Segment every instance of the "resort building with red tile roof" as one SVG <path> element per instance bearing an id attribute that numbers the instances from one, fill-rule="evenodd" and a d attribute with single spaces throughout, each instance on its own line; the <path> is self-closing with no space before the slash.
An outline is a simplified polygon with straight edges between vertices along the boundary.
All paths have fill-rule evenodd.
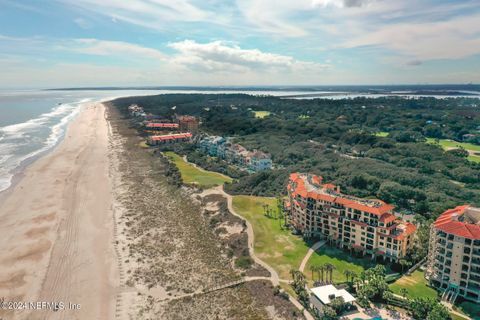
<path id="1" fill-rule="evenodd" d="M 145 124 L 145 128 L 148 130 L 172 130 L 180 128 L 178 123 L 174 123 L 156 122 L 148 122 Z"/>
<path id="2" fill-rule="evenodd" d="M 291 173 L 287 187 L 288 195 L 287 211 L 289 223 L 306 237 L 315 237 L 326 238 L 335 242 L 338 246 L 358 251 L 373 258 L 382 256 L 384 260 L 395 262 L 404 257 L 409 249 L 413 244 L 413 238 L 416 228 L 414 224 L 399 220 L 392 211 L 395 207 L 380 200 L 359 198 L 341 193 L 339 187 L 329 183 L 323 184 L 323 177 L 310 174 Z"/>
<path id="3" fill-rule="evenodd" d="M 177 134 L 157 135 L 148 137 L 147 142 L 147 144 L 152 146 L 168 144 L 179 142 L 186 142 L 191 140 L 192 138 L 192 134 L 190 133 L 179 133 Z"/>
<path id="4" fill-rule="evenodd" d="M 480 303 L 480 208 L 475 208 L 468 205 L 462 205 L 446 211 L 440 215 L 431 227 L 428 262 L 426 275 L 431 285 L 439 290 L 444 291 L 443 295 L 444 299 L 452 303 L 459 297 L 478 303 Z"/>

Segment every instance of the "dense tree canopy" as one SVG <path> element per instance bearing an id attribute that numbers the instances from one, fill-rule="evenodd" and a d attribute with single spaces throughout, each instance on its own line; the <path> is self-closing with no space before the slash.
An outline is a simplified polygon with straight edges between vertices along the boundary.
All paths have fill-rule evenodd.
<path id="1" fill-rule="evenodd" d="M 251 175 L 236 174 L 236 182 L 226 187 L 228 192 L 275 196 L 285 192 L 285 184 L 290 172 L 298 171 L 315 173 L 324 176 L 325 180 L 339 185 L 344 192 L 363 197 L 376 197 L 394 204 L 402 210 L 435 215 L 447 208 L 464 203 L 480 204 L 480 165 L 467 160 L 463 151 L 446 152 L 437 146 L 424 143 L 427 138 L 438 138 L 461 139 L 465 133 L 478 133 L 480 120 L 477 99 L 451 98 L 446 99 L 424 98 L 409 99 L 398 97 L 345 99 L 341 100 L 313 99 L 298 100 L 236 94 L 232 95 L 166 95 L 120 99 L 115 103 L 124 109 L 131 103 L 139 103 L 147 112 L 169 118 L 176 114 L 192 114 L 200 117 L 202 121 L 202 130 L 209 133 L 232 137 L 247 148 L 260 150 L 271 153 L 276 169 Z M 264 118 L 255 118 L 253 110 L 265 110 L 272 114 Z M 197 154 L 193 158 L 199 161 L 207 161 Z M 221 166 L 222 172 L 228 172 L 228 168 Z M 381 136 L 376 136 L 376 132 L 386 132 Z"/>

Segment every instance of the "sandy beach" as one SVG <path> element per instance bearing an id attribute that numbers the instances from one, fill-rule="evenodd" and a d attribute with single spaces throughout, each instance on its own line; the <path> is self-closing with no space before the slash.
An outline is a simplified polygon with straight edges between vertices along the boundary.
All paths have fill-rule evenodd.
<path id="1" fill-rule="evenodd" d="M 0 297 L 7 301 L 64 303 L 56 313 L 43 304 L 43 311 L 31 309 L 38 305 L 27 305 L 30 310 L 0 311 L 0 319 L 114 319 L 116 290 L 119 282 L 114 243 L 114 232 L 112 207 L 113 203 L 109 156 L 109 128 L 105 115 L 105 107 L 100 103 L 86 105 L 67 130 L 65 138 L 53 151 L 36 161 L 25 170 L 17 184 L 2 197 L 0 204 Z"/>

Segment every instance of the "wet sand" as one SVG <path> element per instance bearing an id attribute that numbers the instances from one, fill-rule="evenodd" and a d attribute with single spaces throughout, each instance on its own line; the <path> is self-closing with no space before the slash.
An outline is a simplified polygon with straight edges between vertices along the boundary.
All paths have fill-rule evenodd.
<path id="1" fill-rule="evenodd" d="M 69 127 L 65 138 L 55 150 L 36 161 L 25 170 L 18 183 L 1 198 L 0 207 L 0 298 L 4 297 L 5 301 L 40 302 L 50 302 L 63 303 L 58 311 L 49 310 L 49 306 L 43 304 L 43 310 L 0 311 L 0 319 L 111 319 L 115 317 L 115 297 L 119 282 L 114 243 L 112 207 L 113 203 L 109 152 L 109 126 L 105 117 L 105 107 L 101 104 L 87 104 Z M 36 307 L 29 304 L 29 309 Z"/>

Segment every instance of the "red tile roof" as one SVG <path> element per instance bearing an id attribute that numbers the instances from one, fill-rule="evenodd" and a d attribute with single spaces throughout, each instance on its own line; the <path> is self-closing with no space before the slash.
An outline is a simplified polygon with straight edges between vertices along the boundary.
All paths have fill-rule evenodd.
<path id="1" fill-rule="evenodd" d="M 177 128 L 180 126 L 176 123 L 147 123 L 146 126 L 148 128 Z"/>
<path id="2" fill-rule="evenodd" d="M 152 141 L 162 141 L 180 139 L 191 138 L 193 134 L 189 133 L 181 133 L 179 134 L 164 135 L 156 136 L 151 136 L 148 138 Z"/>
<path id="3" fill-rule="evenodd" d="M 379 206 L 370 206 L 361 202 L 366 200 L 338 193 L 330 192 L 331 194 L 324 192 L 315 190 L 308 192 L 306 188 L 304 178 L 298 173 L 292 173 L 290 176 L 290 184 L 289 189 L 294 195 L 298 195 L 304 198 L 312 198 L 317 200 L 321 200 L 329 202 L 332 202 L 343 205 L 346 207 L 363 211 L 379 216 L 394 209 L 394 206 L 387 204 L 380 200 L 371 200 L 376 202 Z M 320 185 L 325 190 L 333 189 L 336 187 L 330 183 L 326 185 Z M 318 181 L 322 181 L 322 178 L 318 176 L 312 175 L 311 178 L 313 182 Z"/>
<path id="4" fill-rule="evenodd" d="M 440 215 L 438 219 L 434 223 L 434 227 L 439 230 L 443 231 L 448 234 L 452 234 L 457 236 L 475 240 L 480 240 L 480 225 L 459 221 L 458 222 L 458 218 L 461 217 L 470 206 L 468 205 L 463 205 L 446 211 Z"/>
<path id="5" fill-rule="evenodd" d="M 385 214 L 382 214 L 379 220 L 381 222 L 383 222 L 387 224 L 396 220 L 396 218 L 393 214 L 387 213 L 383 213 Z"/>

